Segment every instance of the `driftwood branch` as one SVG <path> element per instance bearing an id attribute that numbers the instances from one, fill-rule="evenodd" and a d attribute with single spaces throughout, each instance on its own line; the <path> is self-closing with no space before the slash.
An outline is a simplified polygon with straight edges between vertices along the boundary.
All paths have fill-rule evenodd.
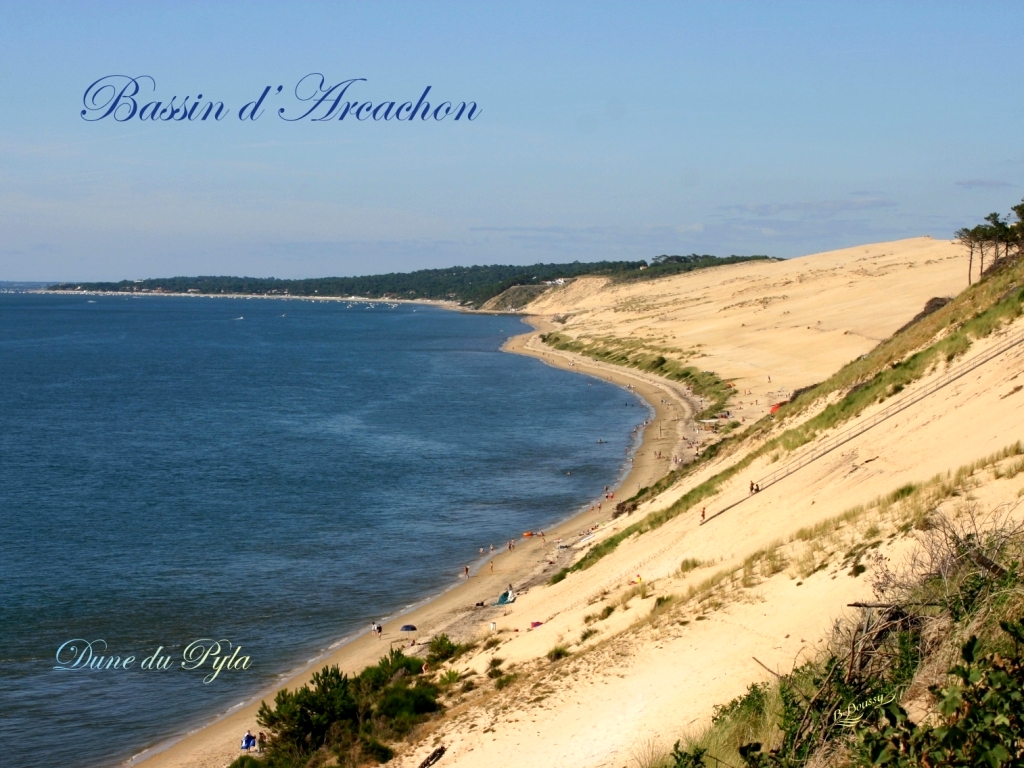
<path id="1" fill-rule="evenodd" d="M 765 664 L 760 661 L 755 657 L 752 656 L 752 659 L 763 668 L 770 673 L 774 675 L 781 680 L 782 675 L 766 666 Z"/>
<path id="2" fill-rule="evenodd" d="M 977 550 L 972 550 L 967 554 L 974 563 L 988 571 L 996 577 L 1001 578 L 1007 575 L 1007 570 Z"/>

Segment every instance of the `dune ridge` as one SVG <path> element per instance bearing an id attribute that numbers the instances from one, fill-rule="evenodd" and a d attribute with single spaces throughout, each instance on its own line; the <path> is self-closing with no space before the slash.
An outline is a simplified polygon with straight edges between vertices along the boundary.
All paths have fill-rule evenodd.
<path id="1" fill-rule="evenodd" d="M 708 720 L 712 710 L 759 681 L 810 656 L 849 603 L 871 597 L 870 575 L 852 574 L 834 549 L 857 544 L 876 528 L 894 535 L 876 548 L 880 557 L 899 560 L 913 547 L 913 536 L 899 534 L 906 511 L 880 501 L 908 483 L 921 487 L 1018 440 L 1024 423 L 1024 394 L 1012 384 L 1024 369 L 1024 345 L 1016 345 L 751 497 L 748 484 L 788 461 L 811 454 L 831 430 L 824 428 L 791 447 L 757 452 L 843 398 L 839 390 L 781 408 L 777 419 L 767 418 L 772 406 L 831 376 L 849 362 L 866 359 L 935 297 L 957 296 L 967 285 L 966 261 L 957 245 L 918 237 L 777 262 L 732 265 L 649 282 L 618 284 L 603 278 L 581 278 L 542 295 L 527 308 L 538 331 L 509 341 L 507 349 L 634 387 L 656 409 L 633 472 L 618 492 L 616 502 L 678 468 L 672 457 L 700 461 L 655 497 L 641 497 L 636 512 L 611 520 L 609 505 L 567 523 L 500 561 L 497 581 L 483 573 L 415 613 L 424 637 L 444 631 L 457 640 L 492 640 L 450 666 L 476 683 L 476 691 L 447 698 L 447 714 L 422 726 L 391 764 L 416 767 L 439 744 L 447 748 L 442 765 L 470 766 L 503 764 L 625 766 L 653 744 L 663 748 Z M 709 451 L 727 432 L 692 420 L 702 407 L 699 396 L 681 382 L 597 358 L 624 350 L 630 355 L 665 357 L 713 373 L 736 388 L 728 407 L 733 434 L 751 428 L 747 440 L 730 439 Z M 236 755 L 237 734 L 256 726 L 252 706 L 180 742 L 146 764 L 224 766 Z M 512 577 L 529 586 L 511 610 L 486 616 L 467 607 Z M 984 354 L 1023 330 L 1015 315 L 956 354 L 956 365 Z M 329 661 L 354 672 L 379 657 L 382 646 L 363 639 L 341 648 Z M 1018 490 L 1011 477 L 985 477 L 971 491 L 988 505 L 1016 502 Z M 551 585 L 550 576 L 615 536 L 622 538 L 606 555 Z M 942 359 L 900 387 L 908 396 L 939 381 L 950 364 Z M 513 682 L 499 691 L 484 674 L 496 655 Z M 552 348 L 541 339 L 554 331 L 583 347 L 587 354 Z M 691 505 L 686 494 L 719 476 L 707 497 Z M 889 404 L 866 403 L 852 419 L 869 419 Z M 674 510 L 655 527 L 631 527 L 651 515 Z M 578 532 L 599 525 L 592 538 L 582 540 Z M 558 537 L 571 546 L 555 550 Z"/>

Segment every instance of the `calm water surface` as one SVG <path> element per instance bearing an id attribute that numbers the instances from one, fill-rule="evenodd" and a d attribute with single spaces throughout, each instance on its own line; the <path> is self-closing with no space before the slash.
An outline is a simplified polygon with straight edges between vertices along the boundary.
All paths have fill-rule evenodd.
<path id="1" fill-rule="evenodd" d="M 512 316 L 471 316 L 425 307 L 264 300 L 59 296 L 0 294 L 0 724 L 1 764 L 15 766 L 106 766 L 198 725 L 250 696 L 347 634 L 451 585 L 478 549 L 566 517 L 620 477 L 635 425 L 648 416 L 642 403 L 615 386 L 498 351 L 505 338 L 528 329 Z M 202 682 L 211 665 L 195 672 L 179 669 L 183 647 L 200 638 L 228 639 L 253 660 L 249 669 L 222 672 L 210 685 Z M 73 639 L 104 640 L 110 654 L 137 656 L 133 669 L 55 671 L 57 648 Z M 137 668 L 160 645 L 174 662 L 167 671 Z"/>

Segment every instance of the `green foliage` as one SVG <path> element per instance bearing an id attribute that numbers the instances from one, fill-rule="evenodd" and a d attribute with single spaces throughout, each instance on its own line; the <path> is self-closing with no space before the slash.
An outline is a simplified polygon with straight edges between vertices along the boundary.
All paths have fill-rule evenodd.
<path id="1" fill-rule="evenodd" d="M 448 669 L 439 677 L 439 684 L 444 687 L 449 687 L 459 682 L 461 675 L 456 669 Z"/>
<path id="2" fill-rule="evenodd" d="M 347 676 L 341 673 L 337 666 L 331 666 L 313 674 L 311 684 L 303 686 L 294 692 L 284 689 L 277 692 L 273 708 L 262 702 L 257 715 L 257 722 L 273 734 L 270 744 L 271 755 L 276 751 L 275 747 L 285 745 L 303 753 L 312 753 L 324 744 L 329 729 L 334 722 L 355 720 L 358 716 L 358 707 Z"/>
<path id="3" fill-rule="evenodd" d="M 662 255 L 653 258 L 646 270 L 630 270 L 614 276 L 616 280 L 621 282 L 655 279 L 661 277 L 689 272 L 705 268 L 754 260 L 766 260 L 770 258 L 764 255 L 717 257 L 710 255 L 691 254 L 686 256 L 676 255 Z"/>
<path id="4" fill-rule="evenodd" d="M 382 741 L 402 737 L 428 715 L 439 710 L 438 687 L 419 677 L 424 662 L 394 649 L 375 665 L 366 668 L 353 679 L 341 673 L 337 666 L 327 667 L 313 674 L 311 683 L 293 691 L 283 690 L 277 693 L 272 707 L 262 701 L 256 721 L 271 733 L 267 748 L 267 764 L 276 768 L 304 767 L 312 756 L 326 750 L 344 758 L 343 765 L 387 761 L 393 756 L 393 751 Z"/>
<path id="5" fill-rule="evenodd" d="M 716 724 L 729 719 L 752 714 L 759 715 L 765 711 L 768 700 L 768 685 L 763 683 L 750 685 L 746 694 L 725 705 L 717 706 L 713 709 L 712 723 Z"/>
<path id="6" fill-rule="evenodd" d="M 266 763 L 250 755 L 242 755 L 232 762 L 227 768 L 266 768 Z"/>
<path id="7" fill-rule="evenodd" d="M 669 756 L 670 762 L 670 768 L 705 768 L 707 764 L 705 758 L 707 750 L 695 745 L 691 750 L 683 750 L 680 746 L 681 741 L 677 741 L 674 745 L 673 749 Z"/>
<path id="8" fill-rule="evenodd" d="M 570 655 L 570 651 L 565 646 L 559 645 L 551 649 L 546 655 L 549 661 L 554 662 L 564 658 Z"/>
<path id="9" fill-rule="evenodd" d="M 651 349 L 637 339 L 621 339 L 610 337 L 592 340 L 577 340 L 557 331 L 541 335 L 543 342 L 556 349 L 569 351 L 614 364 L 637 368 L 672 380 L 686 383 L 695 394 L 708 400 L 710 404 L 694 418 L 708 418 L 721 412 L 735 391 L 731 386 L 712 372 L 685 365 L 679 360 L 665 357 L 664 350 Z M 681 350 L 673 350 L 678 356 Z"/>
<path id="10" fill-rule="evenodd" d="M 890 494 L 886 499 L 891 503 L 895 503 L 912 495 L 918 488 L 918 486 L 912 483 L 908 483 Z"/>
<path id="11" fill-rule="evenodd" d="M 658 257 L 649 269 L 645 261 L 609 261 L 561 264 L 463 266 L 358 277 L 337 277 L 291 280 L 264 278 L 213 276 L 158 278 L 134 281 L 79 283 L 63 283 L 50 286 L 50 290 L 77 290 L 115 292 L 149 292 L 186 293 L 190 291 L 208 295 L 229 294 L 311 297 L 350 297 L 449 300 L 477 307 L 514 286 L 542 286 L 546 281 L 590 275 L 602 275 L 624 280 L 639 280 L 743 261 L 768 258 L 763 256 L 717 258 L 693 255 L 686 257 Z"/>
<path id="12" fill-rule="evenodd" d="M 580 636 L 579 642 L 582 643 L 591 637 L 595 636 L 598 632 L 597 630 L 592 628 L 588 628 L 583 631 Z"/>
<path id="13" fill-rule="evenodd" d="M 553 585 L 558 583 L 564 580 L 568 574 L 570 569 L 566 567 L 560 570 L 553 575 L 549 580 L 549 584 Z"/>
<path id="14" fill-rule="evenodd" d="M 862 764 L 901 768 L 915 766 L 1016 766 L 1024 763 L 1024 668 L 1018 655 L 1005 659 L 994 653 L 978 658 L 979 639 L 973 636 L 962 648 L 962 662 L 948 671 L 956 680 L 944 688 L 932 686 L 931 690 L 938 700 L 938 711 L 941 719 L 938 725 L 912 723 L 904 709 L 894 702 L 885 709 L 885 722 L 879 727 L 865 727 L 859 730 L 856 752 Z M 1004 623 L 1006 631 L 1016 640 L 1024 639 L 1024 623 Z"/>
<path id="15" fill-rule="evenodd" d="M 792 451 L 812 441 L 822 433 L 854 418 L 897 386 L 904 386 L 922 377 L 941 361 L 951 360 L 969 348 L 972 338 L 981 338 L 1024 312 L 1024 289 L 1018 287 L 1024 279 L 1024 261 L 986 278 L 935 312 L 883 342 L 866 355 L 850 363 L 824 382 L 802 393 L 780 409 L 776 420 L 762 419 L 743 432 L 712 445 L 695 461 L 672 480 L 684 476 L 742 440 L 754 439 L 777 426 L 778 421 L 793 417 L 834 392 L 845 390 L 845 394 L 808 420 L 769 439 L 730 466 L 692 488 L 669 507 L 652 513 L 603 540 L 566 571 L 584 570 L 617 548 L 620 543 L 635 534 L 649 532 L 718 493 L 723 484 L 742 472 L 760 457 L 781 450 Z M 945 333 L 939 341 L 934 338 Z"/>
<path id="16" fill-rule="evenodd" d="M 459 650 L 459 646 L 452 641 L 447 634 L 443 633 L 433 637 L 429 642 L 428 646 L 427 661 L 431 664 L 437 664 L 448 660 L 455 656 Z"/>
<path id="17" fill-rule="evenodd" d="M 502 675 L 496 680 L 495 684 L 496 690 L 502 690 L 513 682 L 514 682 L 518 675 L 512 673 Z"/>
<path id="18" fill-rule="evenodd" d="M 487 676 L 492 679 L 496 679 L 502 676 L 503 673 L 500 667 L 504 660 L 498 657 L 493 657 L 489 660 L 488 667 Z"/>
<path id="19" fill-rule="evenodd" d="M 375 737 L 363 735 L 360 740 L 360 744 L 364 755 L 374 762 L 383 763 L 390 761 L 394 756 L 394 750 L 379 741 Z"/>
<path id="20" fill-rule="evenodd" d="M 438 711 L 441 707 L 437 702 L 438 688 L 432 684 L 421 680 L 413 688 L 399 685 L 392 686 L 385 690 L 375 709 L 375 715 L 390 721 L 390 729 L 399 735 L 405 735 L 421 718 L 420 716 Z"/>

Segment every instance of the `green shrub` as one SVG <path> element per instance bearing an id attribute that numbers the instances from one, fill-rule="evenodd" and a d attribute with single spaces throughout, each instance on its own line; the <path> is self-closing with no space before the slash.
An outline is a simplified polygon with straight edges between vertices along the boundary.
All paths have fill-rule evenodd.
<path id="1" fill-rule="evenodd" d="M 930 690 L 939 700 L 938 710 L 941 720 L 938 726 L 915 724 L 895 701 L 884 710 L 885 721 L 879 727 L 867 726 L 859 729 L 856 753 L 863 764 L 909 768 L 913 766 L 1016 766 L 1024 763 L 1024 668 L 1018 655 L 1005 659 L 994 653 L 978 658 L 979 639 L 972 637 L 962 648 L 963 662 L 948 671 L 957 680 L 943 689 L 933 685 Z M 1002 626 L 1017 641 L 1024 641 L 1024 622 L 1012 624 L 1004 622 Z"/>
<path id="2" fill-rule="evenodd" d="M 517 674 L 512 673 L 501 675 L 496 681 L 495 686 L 497 690 L 501 690 L 511 684 L 517 678 Z"/>
<path id="3" fill-rule="evenodd" d="M 431 713 L 438 711 L 438 687 L 420 677 L 423 661 L 394 650 L 352 679 L 341 673 L 337 666 L 327 667 L 313 674 L 311 682 L 293 691 L 285 689 L 277 692 L 272 706 L 262 701 L 257 716 L 257 723 L 270 732 L 265 765 L 273 768 L 296 768 L 317 762 L 330 751 L 345 758 L 344 765 L 369 759 L 378 762 L 389 760 L 393 752 L 381 740 L 401 737 Z"/>
<path id="4" fill-rule="evenodd" d="M 436 700 L 438 691 L 435 686 L 420 680 L 415 687 L 393 686 L 386 691 L 375 709 L 377 715 L 392 719 L 407 718 L 437 711 L 439 706 Z"/>
<path id="5" fill-rule="evenodd" d="M 378 763 L 385 763 L 391 760 L 395 754 L 393 750 L 373 737 L 364 735 L 360 740 L 360 745 L 362 753 L 367 757 Z"/>
<path id="6" fill-rule="evenodd" d="M 589 638 L 598 634 L 597 629 L 589 628 L 584 630 L 581 634 L 579 641 L 581 643 L 585 642 Z"/>
<path id="7" fill-rule="evenodd" d="M 461 676 L 457 670 L 453 669 L 448 669 L 439 677 L 439 684 L 445 687 L 453 685 L 459 681 Z"/>
<path id="8" fill-rule="evenodd" d="M 558 645 L 551 649 L 546 655 L 549 661 L 554 662 L 570 655 L 569 650 L 564 646 Z"/>
<path id="9" fill-rule="evenodd" d="M 437 664 L 445 661 L 453 657 L 458 652 L 458 646 L 451 640 L 447 634 L 442 633 L 433 637 L 429 642 L 428 646 L 427 661 L 431 664 Z"/>
<path id="10" fill-rule="evenodd" d="M 488 667 L 487 676 L 492 679 L 498 678 L 503 674 L 500 667 L 504 660 L 498 657 L 494 657 L 489 660 Z"/>

